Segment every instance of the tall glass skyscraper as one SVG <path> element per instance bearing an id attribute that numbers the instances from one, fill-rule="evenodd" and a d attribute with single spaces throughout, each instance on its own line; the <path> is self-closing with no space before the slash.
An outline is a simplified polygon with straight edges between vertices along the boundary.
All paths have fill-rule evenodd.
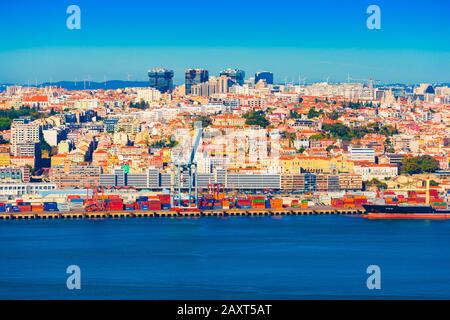
<path id="1" fill-rule="evenodd" d="M 172 91 L 173 87 L 173 78 L 174 74 L 173 70 L 171 70 L 164 68 L 155 68 L 148 71 L 149 82 L 149 86 L 158 90 L 163 93 L 170 92 Z"/>
<path id="2" fill-rule="evenodd" d="M 220 74 L 220 76 L 226 76 L 230 78 L 233 82 L 239 84 L 239 85 L 243 85 L 244 84 L 245 76 L 245 71 L 237 69 L 225 69 L 227 70 L 223 70 Z"/>
<path id="3" fill-rule="evenodd" d="M 185 73 L 185 93 L 187 94 L 191 94 L 191 89 L 193 85 L 195 85 L 206 82 L 209 80 L 209 74 L 208 70 L 202 69 L 187 69 Z"/>
<path id="4" fill-rule="evenodd" d="M 259 82 L 261 80 L 265 80 L 267 84 L 273 84 L 274 80 L 274 76 L 272 72 L 264 71 L 260 71 L 255 74 L 255 84 Z"/>

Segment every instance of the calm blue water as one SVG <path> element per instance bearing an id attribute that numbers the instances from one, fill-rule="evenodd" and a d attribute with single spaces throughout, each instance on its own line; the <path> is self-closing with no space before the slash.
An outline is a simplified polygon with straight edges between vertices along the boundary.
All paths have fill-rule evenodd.
<path id="1" fill-rule="evenodd" d="M 70 299 L 78 298 L 151 299 L 298 299 L 321 298 L 325 299 L 382 298 L 450 298 L 450 222 L 434 221 L 369 221 L 355 217 L 314 216 L 310 217 L 256 218 L 140 219 L 84 221 L 0 221 L 0 298 L 39 299 L 57 298 Z M 366 286 L 366 267 L 373 264 L 381 266 L 381 291 L 369 291 Z M 69 291 L 66 287 L 66 267 L 75 264 L 81 267 L 81 290 Z"/>

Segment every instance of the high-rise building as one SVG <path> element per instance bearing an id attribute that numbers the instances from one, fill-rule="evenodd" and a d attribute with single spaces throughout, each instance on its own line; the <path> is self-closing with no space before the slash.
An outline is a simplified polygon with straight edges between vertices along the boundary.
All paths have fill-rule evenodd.
<path id="1" fill-rule="evenodd" d="M 32 144 L 39 143 L 41 138 L 41 130 L 40 125 L 34 123 L 29 119 L 16 119 L 12 121 L 11 130 L 11 151 L 14 156 L 18 156 L 18 145 L 25 144 Z"/>
<path id="2" fill-rule="evenodd" d="M 218 77 L 212 77 L 206 82 L 194 85 L 191 88 L 191 94 L 197 96 L 211 97 L 211 95 L 224 94 L 228 93 L 230 86 L 234 83 L 226 76 L 222 76 Z"/>
<path id="3" fill-rule="evenodd" d="M 245 71 L 237 69 L 227 69 L 220 72 L 220 76 L 226 76 L 231 79 L 234 83 L 241 85 L 245 84 L 244 83 L 245 77 Z"/>
<path id="4" fill-rule="evenodd" d="M 259 82 L 260 80 L 264 80 L 267 84 L 273 84 L 274 80 L 274 76 L 272 72 L 264 71 L 260 71 L 255 74 L 255 84 Z"/>
<path id="5" fill-rule="evenodd" d="M 171 70 L 164 68 L 155 68 L 148 71 L 149 82 L 149 86 L 158 90 L 163 93 L 170 92 L 173 88 L 173 78 L 174 74 L 173 70 Z"/>
<path id="6" fill-rule="evenodd" d="M 195 85 L 206 82 L 209 80 L 209 74 L 208 70 L 202 69 L 187 69 L 185 73 L 185 93 L 187 94 L 191 94 L 191 89 L 193 85 Z"/>

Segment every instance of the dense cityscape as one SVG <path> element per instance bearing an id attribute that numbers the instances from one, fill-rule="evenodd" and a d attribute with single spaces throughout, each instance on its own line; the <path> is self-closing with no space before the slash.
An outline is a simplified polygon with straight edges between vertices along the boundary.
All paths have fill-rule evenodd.
<path id="1" fill-rule="evenodd" d="M 186 69 L 184 85 L 173 85 L 174 71 L 164 68 L 155 68 L 148 71 L 147 87 L 135 87 L 90 89 L 90 82 L 78 82 L 79 89 L 68 90 L 56 84 L 41 86 L 6 86 L 0 96 L 0 211 L 68 210 L 152 210 L 168 209 L 174 206 L 191 208 L 226 209 L 236 206 L 258 208 L 258 201 L 264 199 L 269 207 L 357 206 L 382 199 L 390 203 L 408 202 L 423 203 L 430 200 L 419 188 L 425 188 L 425 179 L 429 180 L 434 191 L 432 200 L 436 207 L 446 207 L 446 193 L 450 186 L 449 156 L 450 88 L 445 84 L 384 85 L 373 79 L 354 79 L 350 77 L 343 83 L 308 83 L 300 77 L 296 83 L 274 83 L 274 73 L 262 71 L 247 78 L 244 70 L 227 69 L 214 76 L 204 69 Z M 98 205 L 98 194 L 110 200 L 110 208 Z M 160 201 L 152 206 L 151 199 Z"/>

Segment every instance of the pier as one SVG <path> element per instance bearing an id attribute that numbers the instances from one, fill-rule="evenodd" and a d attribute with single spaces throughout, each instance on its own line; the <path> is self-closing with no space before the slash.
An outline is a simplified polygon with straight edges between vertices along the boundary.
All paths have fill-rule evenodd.
<path id="1" fill-rule="evenodd" d="M 136 218 L 153 218 L 188 217 L 253 217 L 276 216 L 294 216 L 317 215 L 362 215 L 365 209 L 354 208 L 312 207 L 307 209 L 294 208 L 274 209 L 240 209 L 218 210 L 209 210 L 194 212 L 183 211 L 179 212 L 169 210 L 159 211 L 113 211 L 85 212 L 81 211 L 59 212 L 29 212 L 7 213 L 0 213 L 0 220 L 43 220 L 66 219 L 70 220 L 81 219 L 113 219 Z"/>

